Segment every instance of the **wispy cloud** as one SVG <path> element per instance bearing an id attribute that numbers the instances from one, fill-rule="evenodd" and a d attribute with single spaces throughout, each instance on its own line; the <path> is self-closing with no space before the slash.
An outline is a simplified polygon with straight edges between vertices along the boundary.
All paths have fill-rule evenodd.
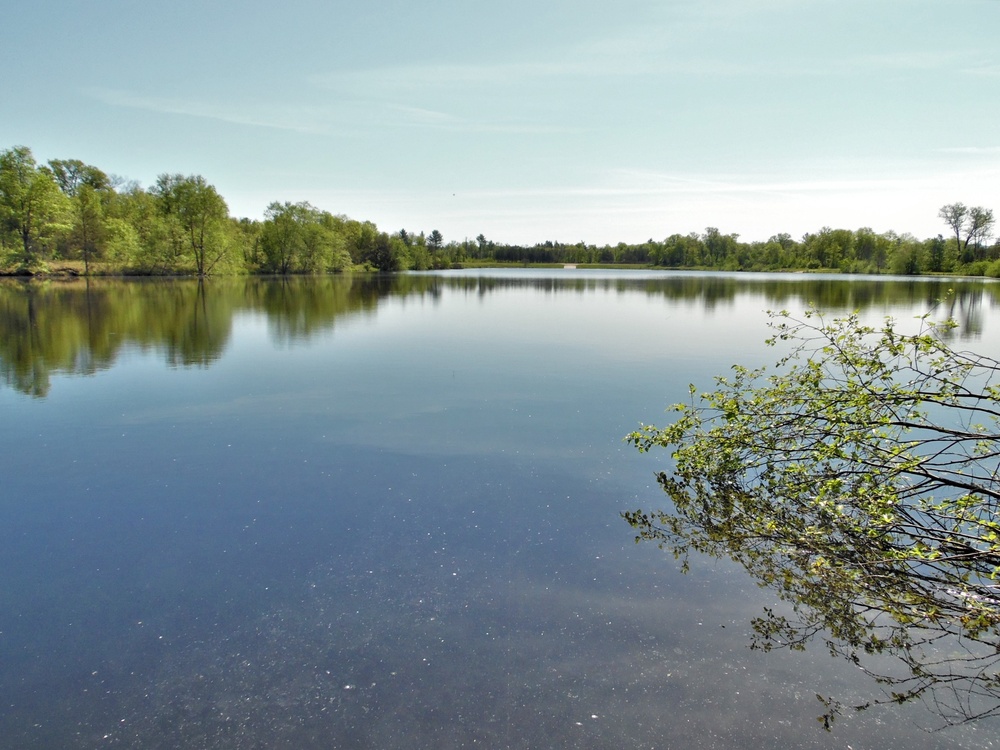
<path id="1" fill-rule="evenodd" d="M 866 162 L 868 173 L 879 175 L 865 178 L 853 176 L 864 172 L 852 164 L 844 163 L 825 165 L 817 162 L 797 168 L 784 174 L 678 174 L 640 170 L 614 170 L 605 176 L 603 184 L 624 194 L 689 193 L 716 193 L 795 194 L 887 192 L 927 189 L 939 190 L 942 184 L 967 179 L 978 182 L 994 177 L 999 173 L 995 163 L 983 164 L 973 169 L 955 169 L 918 162 L 895 163 L 889 162 L 876 166 Z M 818 176 L 802 177 L 806 174 Z"/>
<path id="2" fill-rule="evenodd" d="M 593 201 L 680 196 L 684 197 L 722 195 L 793 195 L 874 191 L 887 191 L 915 187 L 912 180 L 902 178 L 870 179 L 783 180 L 762 178 L 755 176 L 737 176 L 718 178 L 694 176 L 644 175 L 629 184 L 623 184 L 622 174 L 615 174 L 606 182 L 598 182 L 590 185 L 474 190 L 461 192 L 462 201 L 539 201 L 548 205 L 551 200 L 588 199 L 585 210 L 592 210 Z M 408 191 L 368 190 L 353 190 L 345 193 L 356 196 L 368 192 L 371 196 L 403 202 L 410 200 Z"/>
<path id="3" fill-rule="evenodd" d="M 573 62 L 518 62 L 487 64 L 411 64 L 332 72 L 313 76 L 309 80 L 319 87 L 340 91 L 347 91 L 364 96 L 380 96 L 418 91 L 466 89 L 473 88 L 518 86 L 530 81 L 540 81 L 571 77 L 615 74 L 616 70 L 592 61 Z"/>
<path id="4" fill-rule="evenodd" d="M 811 56 L 796 60 L 783 51 L 780 56 L 751 59 L 692 51 L 686 43 L 673 43 L 662 29 L 648 29 L 560 50 L 558 59 L 523 60 L 489 63 L 405 64 L 336 71 L 313 75 L 307 80 L 315 86 L 346 96 L 382 102 L 403 102 L 440 95 L 449 97 L 479 95 L 515 94 L 529 87 L 547 86 L 553 89 L 579 82 L 613 81 L 626 86 L 633 79 L 681 76 L 794 78 L 892 71 L 926 71 L 958 67 L 967 58 L 960 53 L 902 51 L 848 56 Z"/>
<path id="5" fill-rule="evenodd" d="M 747 17 L 760 17 L 802 8 L 804 4 L 801 0 L 714 0 L 710 4 L 700 0 L 685 0 L 674 5 L 666 6 L 667 10 L 689 20 L 698 20 L 714 24 L 721 20 L 726 22 Z M 844 0 L 811 0 L 810 9 L 812 10 L 823 5 L 834 5 Z"/>
<path id="6" fill-rule="evenodd" d="M 625 29 L 593 39 L 541 50 L 534 58 L 503 59 L 491 61 L 417 62 L 318 73 L 309 78 L 310 83 L 322 88 L 364 97 L 392 97 L 439 91 L 450 93 L 478 90 L 493 91 L 518 88 L 534 84 L 558 84 L 581 79 L 618 79 L 656 73 L 666 65 L 689 70 L 740 70 L 745 66 L 740 62 L 723 64 L 713 59 L 690 61 L 690 56 L 680 54 L 671 41 L 671 34 L 662 28 Z M 676 59 L 669 57 L 678 52 Z"/>
<path id="7" fill-rule="evenodd" d="M 82 93 L 109 105 L 166 114 L 212 119 L 235 124 L 314 134 L 326 134 L 331 132 L 331 122 L 334 118 L 334 112 L 328 107 L 287 106 L 259 103 L 245 105 L 229 102 L 213 102 L 166 97 L 144 96 L 114 89 L 88 88 Z"/>
<path id="8" fill-rule="evenodd" d="M 965 69 L 966 73 L 973 75 L 988 77 L 1000 77 L 1000 63 L 990 62 L 979 62 Z"/>
<path id="9" fill-rule="evenodd" d="M 472 133 L 549 134 L 579 132 L 583 128 L 573 128 L 514 121 L 490 120 L 479 120 L 457 116 L 447 113 L 429 109 L 399 104 L 383 104 L 384 110 L 397 116 L 389 124 L 421 127 L 435 130 Z"/>
<path id="10" fill-rule="evenodd" d="M 759 195 L 792 196 L 831 194 L 860 194 L 874 192 L 885 193 L 935 188 L 946 175 L 936 173 L 917 176 L 910 170 L 886 170 L 886 176 L 873 178 L 839 177 L 835 175 L 815 178 L 801 178 L 796 175 L 736 174 L 703 175 L 694 173 L 671 173 L 640 170 L 619 169 L 606 172 L 587 185 L 504 190 L 474 191 L 476 198 L 521 198 L 526 199 L 573 198 L 610 199 L 667 196 L 722 195 Z"/>
<path id="11" fill-rule="evenodd" d="M 847 58 L 843 62 L 843 66 L 850 69 L 868 71 L 885 70 L 889 69 L 898 70 L 923 71 L 934 70 L 953 66 L 965 59 L 964 54 L 959 52 L 945 52 L 931 51 L 921 52 L 899 51 L 891 52 L 859 55 Z"/>
<path id="12" fill-rule="evenodd" d="M 403 127 L 455 132 L 547 134 L 573 132 L 579 129 L 558 127 L 508 118 L 493 120 L 468 118 L 426 108 L 375 100 L 364 100 L 348 97 L 327 105 L 288 105 L 257 101 L 246 103 L 146 96 L 113 89 L 89 88 L 82 93 L 108 105 L 165 114 L 208 119 L 240 125 L 319 135 L 359 135 L 369 127 L 362 125 L 376 122 L 384 128 Z"/>
<path id="13" fill-rule="evenodd" d="M 1000 146 L 962 146 L 960 147 L 947 147 L 939 149 L 940 153 L 957 154 L 976 156 L 1000 155 Z"/>

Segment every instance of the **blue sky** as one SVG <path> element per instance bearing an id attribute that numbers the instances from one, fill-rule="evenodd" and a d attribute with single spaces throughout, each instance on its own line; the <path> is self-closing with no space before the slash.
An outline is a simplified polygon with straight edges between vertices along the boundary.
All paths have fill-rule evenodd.
<path id="1" fill-rule="evenodd" d="M 922 238 L 945 232 L 936 210 L 954 200 L 1000 210 L 1000 0 L 574 0 L 320 2 L 316 0 L 145 3 L 132 0 L 12 0 L 0 53 L 5 73 L 0 109 L 0 148 L 27 144 L 38 159 L 76 158 L 149 186 L 161 172 L 201 174 L 225 196 L 233 215 L 260 218 L 269 201 L 307 201 L 334 213 L 374 221 L 382 230 L 441 231 L 448 241 L 484 235 L 500 242 L 635 242 L 714 227 L 756 240 L 784 231 L 796 236 L 826 226 L 910 232 Z"/>

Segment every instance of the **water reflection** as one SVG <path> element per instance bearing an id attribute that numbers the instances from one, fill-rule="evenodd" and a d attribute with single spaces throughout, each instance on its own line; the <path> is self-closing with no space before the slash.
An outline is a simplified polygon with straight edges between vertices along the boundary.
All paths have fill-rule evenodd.
<path id="1" fill-rule="evenodd" d="M 641 452 L 666 447 L 672 466 L 656 478 L 670 501 L 664 511 L 624 511 L 621 516 L 638 532 L 636 542 L 651 541 L 684 561 L 702 555 L 734 561 L 786 605 L 753 619 L 754 646 L 766 651 L 779 647 L 800 651 L 814 640 L 876 680 L 885 697 L 846 705 L 836 698 L 823 698 L 825 727 L 846 709 L 923 700 L 946 726 L 1000 716 L 1000 555 L 995 547 L 1000 513 L 997 390 L 1000 362 L 979 353 L 960 353 L 929 336 L 902 337 L 890 323 L 882 332 L 866 328 L 853 316 L 838 321 L 781 315 L 773 323 L 778 346 L 790 345 L 792 353 L 764 372 L 734 367 L 731 376 L 716 378 L 716 390 L 675 405 L 665 428 L 645 427 L 627 437 Z"/>
<path id="2" fill-rule="evenodd" d="M 253 278 L 205 280 L 91 280 L 38 282 L 6 281 L 0 282 L 0 376 L 7 385 L 30 396 L 43 397 L 49 393 L 51 374 L 89 375 L 112 366 L 121 353 L 132 347 L 160 352 L 168 365 L 206 367 L 218 360 L 227 347 L 235 314 L 256 313 L 266 316 L 271 337 L 278 343 L 293 343 L 333 328 L 339 318 L 374 313 L 382 299 L 416 297 L 438 300 L 445 290 L 481 296 L 518 289 L 573 295 L 599 291 L 638 292 L 670 302 L 687 301 L 709 310 L 735 301 L 738 295 L 759 296 L 762 308 L 810 304 L 830 312 L 910 306 L 926 310 L 938 308 L 938 316 L 957 318 L 959 335 L 972 338 L 981 333 L 984 309 L 997 306 L 997 286 L 977 281 L 939 280 L 868 280 L 855 277 L 694 274 L 567 274 L 507 271 L 490 273 L 367 275 L 269 279 Z"/>
<path id="3" fill-rule="evenodd" d="M 626 512 L 622 515 L 639 533 L 636 540 L 655 542 L 682 559 L 694 552 L 738 561 L 763 586 L 776 590 L 790 606 L 779 611 L 768 607 L 753 622 L 753 648 L 769 651 L 775 648 L 801 650 L 814 641 L 860 669 L 882 688 L 882 696 L 854 703 L 843 702 L 839 696 L 823 696 L 824 711 L 820 718 L 828 728 L 840 714 L 920 699 L 937 715 L 945 726 L 1000 715 L 1000 626 L 986 623 L 981 632 L 952 616 L 899 618 L 898 601 L 910 600 L 923 611 L 956 612 L 971 603 L 956 589 L 937 584 L 935 575 L 915 573 L 897 575 L 880 590 L 878 586 L 831 585 L 830 577 L 809 567 L 810 560 L 797 557 L 789 540 L 748 542 L 747 535 L 717 520 L 718 507 L 683 515 Z M 991 585 L 987 596 L 976 595 L 976 613 L 1000 605 Z M 981 568 L 976 575 L 988 580 L 995 561 L 970 564 Z"/>
<path id="4" fill-rule="evenodd" d="M 817 728 L 814 693 L 862 695 L 869 685 L 852 668 L 821 655 L 750 652 L 743 625 L 772 599 L 735 566 L 710 562 L 681 577 L 646 545 L 636 546 L 617 514 L 649 493 L 650 466 L 620 443 L 622 434 L 734 359 L 764 356 L 762 309 L 819 299 L 811 278 L 520 271 L 313 278 L 91 283 L 4 286 L 0 360 L 44 371 L 47 399 L 1 388 L 0 525 L 0 744 L 21 748 L 128 747 L 283 748 L 618 747 L 829 747 L 829 737 Z M 946 742 L 922 733 L 920 705 L 841 722 L 836 739 L 856 747 L 940 748 Z M 868 291 L 872 316 L 922 309 L 931 287 L 881 282 Z M 980 724 L 948 732 L 947 745 L 981 749 L 994 738 Z M 969 286 L 987 311 L 993 298 L 986 285 Z"/>

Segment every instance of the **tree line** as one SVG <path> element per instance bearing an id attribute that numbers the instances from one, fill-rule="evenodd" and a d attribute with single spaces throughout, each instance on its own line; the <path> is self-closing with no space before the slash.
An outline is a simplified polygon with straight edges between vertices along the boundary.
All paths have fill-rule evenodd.
<path id="1" fill-rule="evenodd" d="M 927 240 L 893 232 L 823 228 L 796 240 L 786 233 L 750 243 L 711 226 L 701 233 L 678 234 L 637 244 L 600 245 L 547 241 L 529 245 L 498 243 L 480 234 L 473 240 L 446 241 L 440 232 L 381 231 L 373 222 L 356 220 L 303 203 L 272 201 L 261 220 L 232 217 L 223 196 L 202 176 L 162 173 L 149 188 L 75 159 L 56 159 L 39 165 L 28 147 L 18 146 L 0 152 L 0 268 L 28 274 L 68 260 L 83 264 L 84 273 L 163 274 L 314 273 L 339 272 L 356 268 L 385 271 L 438 269 L 468 264 L 607 264 L 675 268 L 765 271 L 790 270 L 834 270 L 849 273 L 895 274 L 948 273 L 1000 277 L 1000 241 L 990 242 L 995 221 L 992 210 L 953 202 L 938 212 L 947 232 Z"/>
<path id="2" fill-rule="evenodd" d="M 458 250 L 460 257 L 518 263 L 624 264 L 671 268 L 712 269 L 731 271 L 832 270 L 846 273 L 914 275 L 926 273 L 955 273 L 978 276 L 1000 276 L 1000 242 L 989 243 L 994 222 L 992 210 L 955 203 L 942 207 L 939 214 L 949 229 L 949 237 L 942 236 L 921 240 L 910 234 L 877 233 L 869 227 L 854 230 L 825 227 L 796 240 L 787 233 L 779 233 L 764 241 L 740 241 L 738 234 L 726 234 L 712 226 L 701 233 L 673 234 L 662 240 L 651 239 L 641 244 L 594 245 L 547 242 L 531 246 L 497 245 L 480 236 L 475 243 L 466 243 Z"/>
<path id="3" fill-rule="evenodd" d="M 338 272 L 357 267 L 388 270 L 430 266 L 425 241 L 411 242 L 379 231 L 373 223 L 335 215 L 306 203 L 274 202 L 267 207 L 263 221 L 232 217 L 219 191 L 201 175 L 163 174 L 149 187 L 110 175 L 97 167 L 74 159 L 37 163 L 29 147 L 19 146 L 0 152 L 0 267 L 27 273 L 69 260 L 82 262 L 86 274 L 98 268 L 101 272 L 149 275 L 172 274 L 307 273 Z"/>

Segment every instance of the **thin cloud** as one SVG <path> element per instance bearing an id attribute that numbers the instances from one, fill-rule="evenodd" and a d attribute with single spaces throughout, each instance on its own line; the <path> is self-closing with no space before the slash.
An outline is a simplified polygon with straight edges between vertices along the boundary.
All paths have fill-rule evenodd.
<path id="1" fill-rule="evenodd" d="M 456 116 L 443 112 L 423 108 L 397 104 L 384 105 L 386 110 L 397 115 L 395 124 L 405 126 L 413 126 L 443 131 L 473 133 L 552 134 L 580 132 L 579 128 L 558 127 L 521 122 L 479 121 Z"/>
<path id="2" fill-rule="evenodd" d="M 1000 64 L 989 62 L 984 62 L 968 68 L 964 72 L 973 75 L 988 77 L 1000 77 Z"/>
<path id="3" fill-rule="evenodd" d="M 882 178 L 844 178 L 804 179 L 743 175 L 707 176 L 657 173 L 638 170 L 616 170 L 605 175 L 601 180 L 589 185 L 520 189 L 467 191 L 464 195 L 471 198 L 533 199 L 578 197 L 596 199 L 630 198 L 664 196 L 718 195 L 773 195 L 780 196 L 814 194 L 856 194 L 868 192 L 893 192 L 936 187 L 940 183 L 941 175 L 933 175 L 920 179 L 908 174 L 903 174 Z"/>
<path id="4" fill-rule="evenodd" d="M 812 179 L 799 179 L 795 177 L 773 177 L 753 175 L 692 176 L 621 170 L 613 173 L 608 180 L 616 194 L 663 194 L 686 193 L 719 194 L 727 193 L 784 195 L 797 194 L 885 192 L 935 188 L 955 175 L 939 173 L 926 173 L 911 166 L 907 169 L 885 169 L 888 176 L 873 178 L 839 177 L 835 176 Z"/>
<path id="5" fill-rule="evenodd" d="M 573 129 L 521 122 L 477 121 L 430 109 L 401 104 L 347 100 L 328 106 L 287 106 L 268 104 L 249 107 L 234 103 L 207 102 L 174 98 L 141 96 L 118 90 L 90 88 L 83 93 L 108 105 L 165 114 L 208 119 L 240 125 L 317 135 L 359 135 L 357 123 L 376 121 L 382 126 L 413 127 L 455 132 L 547 134 L 577 132 Z M 337 127 L 340 122 L 351 123 L 349 127 Z"/>
<path id="6" fill-rule="evenodd" d="M 975 156 L 992 155 L 996 155 L 1000 154 L 1000 146 L 965 146 L 961 147 L 948 147 L 939 149 L 940 153 L 971 155 Z"/>
<path id="7" fill-rule="evenodd" d="M 708 22 L 714 25 L 721 20 L 730 23 L 735 19 L 766 16 L 791 10 L 803 8 L 803 0 L 715 0 L 709 4 L 701 0 L 688 0 L 672 6 L 665 6 L 667 10 L 689 20 Z M 824 5 L 835 5 L 843 0 L 812 0 L 811 9 Z"/>
<path id="8" fill-rule="evenodd" d="M 576 80 L 655 78 L 665 76 L 745 77 L 750 76 L 771 76 L 777 78 L 790 78 L 867 73 L 878 71 L 929 71 L 953 67 L 964 58 L 958 53 L 936 53 L 893 52 L 824 59 L 811 57 L 797 61 L 782 58 L 750 62 L 745 59 L 692 54 L 680 44 L 665 42 L 665 31 L 649 29 L 562 50 L 561 59 L 491 63 L 445 64 L 408 64 L 329 72 L 311 76 L 308 81 L 317 87 L 364 99 L 393 102 L 438 94 L 515 92 L 532 85 L 559 85 Z M 974 69 L 979 74 L 1000 74 L 1000 70 Z"/>
<path id="9" fill-rule="evenodd" d="M 327 109 L 308 107 L 263 106 L 248 108 L 233 104 L 171 98 L 142 96 L 118 90 L 95 88 L 84 89 L 83 93 L 108 105 L 142 110 L 159 113 L 217 120 L 234 124 L 313 134 L 327 134 L 331 132 L 330 121 L 332 113 Z"/>
<path id="10" fill-rule="evenodd" d="M 616 71 L 592 62 L 517 62 L 492 64 L 413 64 L 372 68 L 349 71 L 338 71 L 312 76 L 309 81 L 320 87 L 341 91 L 348 91 L 364 95 L 384 95 L 394 92 L 411 92 L 415 90 L 452 90 L 456 88 L 506 87 L 522 85 L 527 81 L 551 80 L 571 76 L 613 75 Z"/>
<path id="11" fill-rule="evenodd" d="M 772 180 L 749 177 L 714 178 L 694 176 L 655 175 L 646 173 L 635 173 L 630 179 L 626 174 L 616 173 L 604 184 L 577 186 L 552 186 L 540 188 L 524 188 L 475 190 L 463 191 L 460 197 L 471 200 L 492 199 L 525 199 L 581 198 L 598 199 L 631 198 L 641 197 L 740 194 L 791 194 L 898 190 L 915 186 L 914 181 L 909 178 L 821 180 Z M 371 190 L 349 191 L 353 195 L 365 194 L 386 197 L 393 196 L 397 199 L 406 199 L 408 192 L 404 190 Z"/>
<path id="12" fill-rule="evenodd" d="M 928 52 L 892 52 L 862 55 L 847 59 L 844 64 L 852 69 L 873 70 L 882 70 L 887 69 L 924 71 L 941 69 L 952 66 L 956 62 L 962 59 L 962 54 L 956 53 L 926 51 Z"/>
<path id="13" fill-rule="evenodd" d="M 319 73 L 309 77 L 308 81 L 318 87 L 363 97 L 388 98 L 437 91 L 447 92 L 481 90 L 493 91 L 506 88 L 519 88 L 532 84 L 560 83 L 573 79 L 633 77 L 660 71 L 664 63 L 664 46 L 670 35 L 662 29 L 643 28 L 624 31 L 597 39 L 548 50 L 548 56 L 535 59 L 486 62 L 431 63 L 409 63 Z M 686 60 L 680 57 L 673 64 L 688 66 Z M 717 62 L 707 61 L 701 65 L 716 66 Z"/>

